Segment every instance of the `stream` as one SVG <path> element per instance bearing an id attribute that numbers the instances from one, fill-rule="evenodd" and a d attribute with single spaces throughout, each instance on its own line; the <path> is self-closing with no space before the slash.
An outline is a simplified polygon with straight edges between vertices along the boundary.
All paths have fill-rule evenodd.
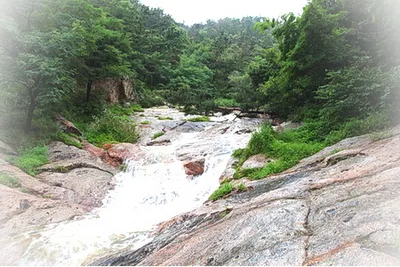
<path id="1" fill-rule="evenodd" d="M 138 121 L 150 121 L 151 125 L 141 130 L 141 148 L 144 152 L 144 157 L 139 160 L 127 162 L 127 170 L 116 175 L 116 184 L 115 189 L 110 191 L 103 201 L 103 206 L 92 211 L 86 215 L 70 221 L 46 226 L 23 234 L 23 238 L 29 243 L 23 256 L 18 260 L 17 265 L 82 265 L 106 254 L 129 248 L 134 251 L 152 240 L 150 233 L 156 228 L 159 223 L 166 221 L 177 215 L 200 207 L 219 186 L 219 178 L 226 168 L 232 153 L 235 149 L 245 147 L 251 135 L 250 130 L 241 132 L 242 129 L 255 129 L 259 122 L 255 120 L 236 119 L 234 114 L 224 116 L 212 117 L 210 123 L 189 124 L 195 126 L 179 132 L 179 127 L 167 133 L 164 138 L 169 138 L 170 144 L 161 146 L 148 146 L 144 144 L 151 139 L 151 135 L 168 126 L 181 121 L 185 118 L 184 114 L 173 109 L 167 108 L 146 109 L 140 116 L 134 117 Z M 186 158 L 195 158 L 200 156 L 205 158 L 205 169 L 204 173 L 191 179 L 186 176 L 182 161 Z M 156 116 L 171 116 L 173 120 L 169 121 L 158 120 Z"/>

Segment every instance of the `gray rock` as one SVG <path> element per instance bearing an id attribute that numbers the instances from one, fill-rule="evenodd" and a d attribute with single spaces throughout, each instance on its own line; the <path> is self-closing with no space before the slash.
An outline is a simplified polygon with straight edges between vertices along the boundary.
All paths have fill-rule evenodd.
<path id="1" fill-rule="evenodd" d="M 238 159 L 231 157 L 228 162 L 226 167 L 224 171 L 220 177 L 219 179 L 220 183 L 224 181 L 224 180 L 228 180 L 233 179 L 234 174 L 236 171 L 234 167 L 237 163 L 238 165 Z"/>
<path id="2" fill-rule="evenodd" d="M 39 180 L 47 184 L 64 188 L 72 192 L 70 195 L 63 197 L 64 200 L 68 200 L 68 202 L 82 205 L 90 207 L 99 207 L 102 205 L 102 201 L 110 189 L 113 189 L 111 182 L 113 175 L 107 172 L 92 168 L 77 168 L 65 173 L 47 172 L 41 173 L 38 177 Z"/>
<path id="3" fill-rule="evenodd" d="M 126 250 L 106 256 L 94 262 L 95 265 L 294 265 L 399 265 L 400 215 L 398 209 L 400 202 L 400 179 L 400 136 L 396 135 L 386 139 L 374 142 L 362 137 L 347 139 L 305 160 L 288 173 L 269 177 L 264 180 L 246 183 L 254 189 L 240 194 L 234 194 L 229 198 L 206 204 L 191 212 L 183 214 L 161 225 L 154 234 L 154 240 L 138 250 Z M 345 150 L 334 153 L 339 148 Z"/>
<path id="4" fill-rule="evenodd" d="M 71 159 L 76 158 L 91 158 L 91 154 L 88 152 L 84 150 L 78 148 L 74 146 L 68 146 L 61 142 L 53 142 L 49 144 L 48 148 L 49 160 L 52 162 Z"/>

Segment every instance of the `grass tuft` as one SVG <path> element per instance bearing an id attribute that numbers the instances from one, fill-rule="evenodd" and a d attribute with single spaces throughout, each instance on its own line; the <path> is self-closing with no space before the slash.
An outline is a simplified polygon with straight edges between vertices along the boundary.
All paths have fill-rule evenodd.
<path id="1" fill-rule="evenodd" d="M 157 116 L 158 120 L 173 120 L 173 118 L 171 117 L 166 117 L 158 116 L 158 118 Z"/>
<path id="2" fill-rule="evenodd" d="M 7 186 L 11 188 L 17 188 L 21 186 L 21 185 L 18 179 L 9 175 L 1 173 L 0 174 L 0 184 Z"/>
<path id="3" fill-rule="evenodd" d="M 162 132 L 158 132 L 156 133 L 152 136 L 152 140 L 157 139 L 157 138 L 162 136 L 166 133 Z"/>
<path id="4" fill-rule="evenodd" d="M 37 146 L 39 147 L 28 148 L 24 150 L 21 152 L 19 157 L 13 157 L 9 159 L 10 163 L 11 163 L 17 166 L 30 175 L 34 176 L 34 175 L 38 174 L 37 168 L 49 162 L 48 155 L 48 148 L 45 146 Z"/>
<path id="5" fill-rule="evenodd" d="M 194 122 L 210 122 L 210 118 L 206 116 L 200 116 L 198 117 L 187 119 L 187 121 Z"/>
<path id="6" fill-rule="evenodd" d="M 217 200 L 218 199 L 222 198 L 227 195 L 233 191 L 234 191 L 234 185 L 233 187 L 232 183 L 228 182 L 223 184 L 211 195 L 209 199 L 213 201 Z"/>

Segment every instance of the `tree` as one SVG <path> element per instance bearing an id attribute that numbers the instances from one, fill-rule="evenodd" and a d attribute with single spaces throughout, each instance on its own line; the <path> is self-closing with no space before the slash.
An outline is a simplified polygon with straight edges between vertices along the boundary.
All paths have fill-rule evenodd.
<path id="1" fill-rule="evenodd" d="M 183 55 L 180 60 L 179 66 L 171 74 L 173 77 L 168 85 L 169 93 L 168 100 L 174 103 L 183 105 L 188 108 L 194 106 L 198 109 L 203 109 L 207 112 L 212 101 L 213 97 L 213 89 L 211 83 L 212 71 L 204 65 L 196 60 L 194 56 Z"/>
<path id="2" fill-rule="evenodd" d="M 72 91 L 76 83 L 73 78 L 75 74 L 74 69 L 70 68 L 74 59 L 80 56 L 82 35 L 78 28 L 73 24 L 64 25 L 60 24 L 58 28 L 52 27 L 58 23 L 59 17 L 53 17 L 53 25 L 48 25 L 49 17 L 43 15 L 44 10 L 54 11 L 60 7 L 61 1 L 50 2 L 46 1 L 30 1 L 22 0 L 9 9 L 5 9 L 2 15 L 7 24 L 2 24 L 1 29 L 2 34 L 8 35 L 7 39 L 1 38 L 1 62 L 8 67 L 2 67 L 1 81 L 4 86 L 10 90 L 16 90 L 16 88 L 23 88 L 21 93 L 27 104 L 27 113 L 25 131 L 30 131 L 32 127 L 32 119 L 36 107 L 59 101 L 62 97 Z M 79 2 L 70 0 L 75 3 Z"/>

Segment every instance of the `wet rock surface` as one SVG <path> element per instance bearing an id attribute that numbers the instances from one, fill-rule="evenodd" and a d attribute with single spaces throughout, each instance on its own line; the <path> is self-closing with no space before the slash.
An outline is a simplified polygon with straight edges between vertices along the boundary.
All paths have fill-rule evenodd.
<path id="1" fill-rule="evenodd" d="M 200 175 L 204 173 L 205 161 L 205 160 L 203 157 L 202 159 L 198 159 L 184 164 L 185 172 L 188 175 Z"/>
<path id="2" fill-rule="evenodd" d="M 154 234 L 154 240 L 138 250 L 132 251 L 126 250 L 116 254 L 106 256 L 94 262 L 93 265 L 371 265 L 399 265 L 400 215 L 398 211 L 400 183 L 400 136 L 394 131 L 395 136 L 374 142 L 367 136 L 347 139 L 305 160 L 285 173 L 262 180 L 247 183 L 254 189 L 213 203 L 209 202 L 194 211 L 180 215 L 162 224 Z"/>
<path id="3" fill-rule="evenodd" d="M 94 208 L 102 205 L 102 200 L 113 186 L 113 176 L 117 171 L 87 151 L 55 141 L 48 146 L 50 163 L 38 168 L 42 172 L 35 177 L 30 176 L 0 157 L 0 173 L 16 181 L 16 186 L 12 188 L 0 184 L 0 248 L 0 264 L 10 265 L 23 253 L 21 246 L 20 240 L 11 237 L 33 228 L 72 219 L 77 216 L 81 216 Z"/>

